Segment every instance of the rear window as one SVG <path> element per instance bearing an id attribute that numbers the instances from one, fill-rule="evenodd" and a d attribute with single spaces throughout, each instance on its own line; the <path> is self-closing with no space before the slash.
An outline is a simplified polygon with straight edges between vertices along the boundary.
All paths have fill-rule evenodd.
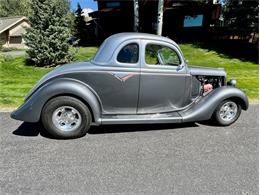
<path id="1" fill-rule="evenodd" d="M 129 44 L 128 44 L 122 48 L 118 54 L 117 59 L 118 62 L 125 63 L 137 63 L 139 58 L 139 47 L 137 43 L 131 43 Z"/>

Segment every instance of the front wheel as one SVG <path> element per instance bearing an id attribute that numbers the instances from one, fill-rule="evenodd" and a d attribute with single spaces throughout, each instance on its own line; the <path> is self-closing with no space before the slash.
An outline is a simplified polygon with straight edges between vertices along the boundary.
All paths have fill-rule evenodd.
<path id="1" fill-rule="evenodd" d="M 46 103 L 42 111 L 41 119 L 43 124 L 45 128 L 48 133 L 56 138 L 60 138 L 65 139 L 81 137 L 85 135 L 90 127 L 91 121 L 91 114 L 88 108 L 84 103 L 77 99 L 69 96 L 61 96 L 52 99 Z"/>
<path id="2" fill-rule="evenodd" d="M 233 123 L 238 119 L 241 113 L 241 106 L 232 100 L 224 100 L 224 101 L 220 103 L 220 104 L 216 109 L 214 113 L 212 118 L 218 125 L 225 126 L 231 125 Z"/>

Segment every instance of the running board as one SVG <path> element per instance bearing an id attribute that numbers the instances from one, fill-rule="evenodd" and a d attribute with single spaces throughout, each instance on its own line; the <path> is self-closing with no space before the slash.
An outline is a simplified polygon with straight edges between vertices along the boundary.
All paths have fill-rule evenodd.
<path id="1" fill-rule="evenodd" d="M 101 124 L 147 124 L 166 123 L 181 123 L 182 121 L 182 117 L 176 112 L 171 112 L 173 113 L 155 114 L 151 114 L 123 115 L 103 115 L 101 120 Z"/>

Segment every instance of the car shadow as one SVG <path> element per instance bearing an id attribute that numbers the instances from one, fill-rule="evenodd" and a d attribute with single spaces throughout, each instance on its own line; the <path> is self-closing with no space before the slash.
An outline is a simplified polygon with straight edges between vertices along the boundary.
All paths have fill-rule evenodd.
<path id="1" fill-rule="evenodd" d="M 39 128 L 41 127 L 37 127 L 40 125 L 33 123 L 24 123 L 26 122 L 23 123 L 14 131 L 13 132 L 14 135 L 23 136 L 30 136 L 28 137 L 33 136 L 31 137 L 35 136 L 38 136 L 40 134 L 40 130 Z"/>
<path id="2" fill-rule="evenodd" d="M 21 124 L 17 129 L 12 132 L 15 135 L 19 136 L 34 137 L 40 135 L 44 137 L 51 138 L 52 138 L 51 136 L 47 134 L 45 130 L 40 123 L 31 123 L 25 122 Z"/>
<path id="3" fill-rule="evenodd" d="M 96 126 L 92 126 L 88 132 L 90 134 L 100 134 L 119 133 L 135 132 L 148 131 L 165 130 L 180 129 L 192 127 L 197 127 L 199 126 L 195 123 L 183 123 L 179 124 L 146 124 L 118 125 L 108 125 Z M 12 132 L 15 135 L 20 136 L 33 137 L 41 135 L 41 136 L 52 139 L 54 138 L 48 134 L 40 123 L 31 123 L 23 122 L 17 129 Z"/>
<path id="4" fill-rule="evenodd" d="M 110 125 L 94 126 L 87 132 L 90 134 L 99 134 L 118 133 L 136 132 L 147 131 L 168 130 L 176 129 L 180 129 L 192 127 L 197 127 L 199 126 L 195 123 L 177 123 L 173 124 L 134 124 L 128 125 L 130 124 L 124 125 Z"/>
<path id="5" fill-rule="evenodd" d="M 220 127 L 220 125 L 218 125 L 215 121 L 209 120 L 205 120 L 207 121 L 203 121 L 197 122 L 197 123 L 202 125 L 214 127 Z"/>

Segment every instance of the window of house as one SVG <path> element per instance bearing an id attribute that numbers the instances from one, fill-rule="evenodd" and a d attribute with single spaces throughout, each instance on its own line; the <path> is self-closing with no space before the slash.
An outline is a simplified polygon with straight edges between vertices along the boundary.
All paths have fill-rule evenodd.
<path id="1" fill-rule="evenodd" d="M 9 43 L 12 44 L 21 44 L 22 42 L 22 37 L 20 36 L 11 36 L 10 39 Z"/>
<path id="2" fill-rule="evenodd" d="M 106 5 L 107 8 L 111 8 L 120 7 L 120 2 L 107 2 Z"/>
<path id="3" fill-rule="evenodd" d="M 184 18 L 184 22 L 183 26 L 186 27 L 199 27 L 203 26 L 203 15 L 195 15 L 193 16 L 185 16 Z"/>
<path id="4" fill-rule="evenodd" d="M 180 59 L 176 51 L 169 47 L 160 45 L 152 44 L 148 44 L 146 47 L 145 56 L 145 60 L 147 64 L 152 65 L 160 65 L 177 66 L 181 64 L 181 63 Z"/>
<path id="5" fill-rule="evenodd" d="M 122 48 L 118 54 L 117 59 L 118 62 L 125 63 L 137 63 L 139 58 L 139 48 L 137 43 L 131 43 L 129 44 L 128 44 Z"/>

